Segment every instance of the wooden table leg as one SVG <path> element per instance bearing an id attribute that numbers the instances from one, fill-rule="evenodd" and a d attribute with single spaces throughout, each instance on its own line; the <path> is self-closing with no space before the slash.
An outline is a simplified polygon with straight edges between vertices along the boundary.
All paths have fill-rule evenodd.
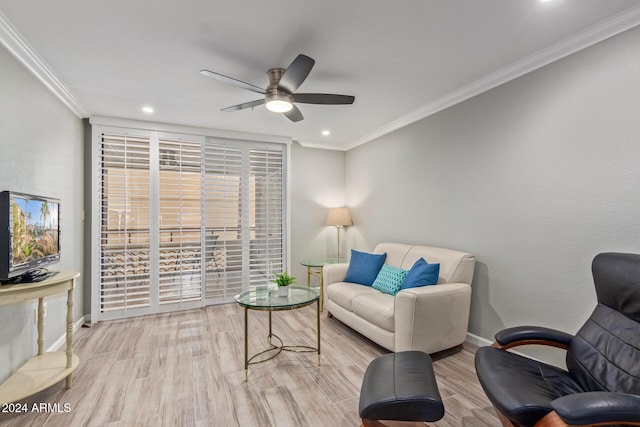
<path id="1" fill-rule="evenodd" d="M 72 365 L 73 351 L 72 352 L 73 340 L 73 288 L 68 290 L 67 299 L 67 306 L 66 339 L 66 353 L 67 363 L 66 367 L 71 369 Z M 66 378 L 66 388 L 70 389 L 72 385 L 72 374 L 69 374 Z"/>
<path id="2" fill-rule="evenodd" d="M 38 355 L 44 355 L 44 298 L 42 297 L 38 299 L 37 321 L 38 339 L 37 344 L 38 342 Z"/>

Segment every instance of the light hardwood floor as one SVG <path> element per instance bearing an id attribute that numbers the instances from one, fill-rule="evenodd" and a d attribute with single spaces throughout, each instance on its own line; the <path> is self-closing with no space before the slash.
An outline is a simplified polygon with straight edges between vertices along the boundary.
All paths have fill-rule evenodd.
<path id="1" fill-rule="evenodd" d="M 277 358 L 249 367 L 249 381 L 245 382 L 243 363 L 243 310 L 234 303 L 194 310 L 99 323 L 90 328 L 83 328 L 76 335 L 74 349 L 81 359 L 71 390 L 65 390 L 64 381 L 24 401 L 30 410 L 34 402 L 59 403 L 59 411 L 21 414 L 0 413 L 1 426 L 243 426 L 301 426 L 354 427 L 359 425 L 358 408 L 359 391 L 364 371 L 371 360 L 387 351 L 361 336 L 339 322 L 322 314 L 322 354 L 320 367 L 315 353 L 281 353 Z M 474 347 L 465 345 L 461 352 L 434 355 L 434 368 L 446 411 L 443 420 L 427 424 L 432 427 L 464 426 L 481 427 L 500 425 L 477 380 L 473 366 Z M 273 314 L 273 330 L 288 344 L 316 345 L 316 315 L 315 306 Z M 267 313 L 249 311 L 249 352 L 254 353 L 266 347 Z"/>

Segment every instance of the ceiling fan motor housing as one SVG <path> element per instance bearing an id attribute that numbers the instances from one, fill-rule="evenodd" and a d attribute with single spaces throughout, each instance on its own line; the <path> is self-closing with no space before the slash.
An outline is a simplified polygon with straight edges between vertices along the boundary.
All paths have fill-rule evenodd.
<path id="1" fill-rule="evenodd" d="M 267 72 L 269 79 L 269 85 L 266 90 L 269 92 L 278 90 L 278 85 L 280 81 L 286 70 L 283 68 L 271 68 Z"/>

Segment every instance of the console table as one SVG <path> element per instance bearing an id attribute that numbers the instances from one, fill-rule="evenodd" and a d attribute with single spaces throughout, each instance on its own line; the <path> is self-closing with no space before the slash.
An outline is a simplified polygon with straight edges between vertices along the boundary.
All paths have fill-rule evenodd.
<path id="1" fill-rule="evenodd" d="M 28 361 L 4 382 L 0 386 L 0 404 L 15 402 L 45 389 L 66 377 L 66 388 L 72 388 L 72 374 L 79 363 L 79 358 L 72 352 L 73 336 L 73 294 L 76 278 L 80 276 L 80 272 L 70 271 L 61 271 L 56 275 L 40 282 L 5 285 L 0 285 L 0 305 L 16 304 L 38 299 L 38 317 L 37 321 L 38 339 L 38 354 Z M 66 339 L 66 352 L 44 352 L 44 298 L 49 296 L 67 292 Z"/>

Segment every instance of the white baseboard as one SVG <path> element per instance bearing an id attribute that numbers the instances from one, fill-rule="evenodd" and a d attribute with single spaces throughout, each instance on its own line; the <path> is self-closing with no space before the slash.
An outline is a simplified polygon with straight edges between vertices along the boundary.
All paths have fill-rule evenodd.
<path id="1" fill-rule="evenodd" d="M 64 334 L 50 346 L 47 350 L 48 352 L 52 351 L 56 351 L 60 349 L 64 346 L 66 345 L 66 334 Z M 72 329 L 74 333 L 81 328 L 84 322 L 85 322 L 85 318 L 83 315 L 81 318 L 76 321 L 73 325 L 73 329 Z"/>
<path id="2" fill-rule="evenodd" d="M 482 337 L 476 335 L 469 332 L 467 332 L 467 335 L 466 342 L 475 345 L 479 347 L 485 346 L 489 346 L 493 344 L 493 341 L 488 340 Z"/>

